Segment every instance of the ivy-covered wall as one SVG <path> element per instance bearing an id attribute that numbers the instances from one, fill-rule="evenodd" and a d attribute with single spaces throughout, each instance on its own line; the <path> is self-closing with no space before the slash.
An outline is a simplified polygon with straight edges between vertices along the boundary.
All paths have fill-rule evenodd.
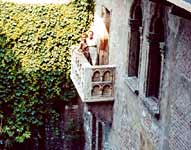
<path id="1" fill-rule="evenodd" d="M 54 105 L 55 103 L 69 101 L 75 96 L 75 91 L 69 78 L 70 66 L 70 46 L 77 44 L 81 33 L 87 31 L 93 18 L 94 6 L 93 0 L 73 0 L 70 4 L 64 5 L 21 5 L 10 3 L 0 1 L 0 140 L 4 138 L 5 144 L 9 143 L 10 141 L 23 142 L 31 136 L 31 128 L 35 126 L 39 126 L 43 124 L 43 118 L 47 115 L 52 115 L 57 117 Z"/>

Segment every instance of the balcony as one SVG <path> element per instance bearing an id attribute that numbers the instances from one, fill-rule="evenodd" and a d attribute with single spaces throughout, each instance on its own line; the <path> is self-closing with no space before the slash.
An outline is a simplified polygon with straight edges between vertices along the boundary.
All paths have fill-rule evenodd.
<path id="1" fill-rule="evenodd" d="M 114 91 L 115 71 L 115 66 L 111 65 L 97 65 L 93 66 L 89 64 L 89 63 L 83 54 L 79 52 L 77 48 L 75 46 L 72 50 L 71 70 L 71 78 L 76 88 L 78 93 L 81 98 L 82 102 L 89 103 L 93 102 L 97 102 L 114 101 Z"/>
<path id="2" fill-rule="evenodd" d="M 177 6 L 186 10 L 189 12 L 191 12 L 191 8 L 190 10 L 191 5 L 191 1 L 189 0 L 166 0 L 169 2 L 176 5 Z"/>

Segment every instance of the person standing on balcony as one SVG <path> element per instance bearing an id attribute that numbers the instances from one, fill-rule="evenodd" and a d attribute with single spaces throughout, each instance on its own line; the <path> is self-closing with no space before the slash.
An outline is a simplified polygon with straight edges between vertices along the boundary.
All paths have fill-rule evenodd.
<path id="1" fill-rule="evenodd" d="M 91 29 L 88 33 L 87 43 L 89 50 L 92 61 L 92 65 L 97 65 L 98 54 L 97 47 L 97 41 L 94 36 L 94 33 Z"/>
<path id="2" fill-rule="evenodd" d="M 82 52 L 90 64 L 92 65 L 92 60 L 90 55 L 89 48 L 87 44 L 87 39 L 86 41 L 87 35 L 84 33 L 82 33 L 81 38 L 80 46 L 79 47 L 79 51 Z"/>

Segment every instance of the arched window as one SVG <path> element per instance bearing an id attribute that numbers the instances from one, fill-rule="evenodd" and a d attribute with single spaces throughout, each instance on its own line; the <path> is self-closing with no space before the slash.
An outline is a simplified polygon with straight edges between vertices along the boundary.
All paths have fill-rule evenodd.
<path id="1" fill-rule="evenodd" d="M 129 24 L 130 28 L 129 44 L 128 69 L 128 75 L 129 77 L 133 76 L 138 77 L 139 65 L 140 46 L 141 41 L 140 36 L 141 36 L 140 29 L 142 25 L 142 11 L 140 3 L 140 0 L 135 0 L 133 4 L 132 5 L 130 12 Z"/>
<path id="2" fill-rule="evenodd" d="M 146 95 L 148 97 L 154 97 L 158 99 L 159 97 L 160 82 L 161 74 L 161 54 L 160 43 L 163 42 L 164 42 L 164 25 L 162 17 L 161 18 L 161 14 L 160 17 L 153 16 L 153 18 L 151 21 L 150 31 L 148 37 L 149 47 L 148 66 L 147 78 Z"/>

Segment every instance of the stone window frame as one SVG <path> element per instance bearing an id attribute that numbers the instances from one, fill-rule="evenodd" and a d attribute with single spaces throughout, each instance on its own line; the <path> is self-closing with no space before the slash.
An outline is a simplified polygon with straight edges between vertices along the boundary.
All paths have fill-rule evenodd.
<path id="1" fill-rule="evenodd" d="M 129 43 L 128 56 L 127 54 L 128 59 L 127 66 L 127 73 L 126 80 L 125 80 L 129 88 L 137 95 L 139 95 L 139 75 L 140 69 L 141 55 L 142 39 L 143 27 L 142 23 L 143 21 L 142 17 L 143 11 L 141 5 L 141 0 L 134 0 L 134 2 L 133 2 L 130 10 L 129 23 L 129 38 L 128 36 Z M 136 39 L 135 43 L 139 43 L 136 46 L 135 51 L 134 48 L 134 43 L 130 43 L 132 39 Z M 135 56 L 136 60 L 136 62 L 134 65 L 133 62 L 133 55 L 137 55 Z"/>
<path id="2" fill-rule="evenodd" d="M 160 104 L 162 93 L 161 93 L 163 74 L 164 57 L 165 43 L 165 26 L 164 22 L 163 8 L 162 4 L 158 4 L 158 2 L 155 6 L 155 10 L 154 14 L 151 18 L 149 33 L 147 34 L 148 50 L 146 61 L 147 62 L 145 70 L 146 72 L 144 88 L 144 96 L 141 97 L 141 99 L 143 102 L 143 103 L 147 108 L 150 113 L 158 120 L 160 119 Z M 151 95 L 153 94 L 152 92 L 154 91 L 149 91 L 151 86 L 151 84 L 153 84 L 152 77 L 153 65 L 151 66 L 152 61 L 151 59 L 155 59 L 155 57 L 161 57 L 160 58 L 160 65 L 158 65 L 160 71 L 156 78 L 158 78 L 159 82 L 158 85 L 154 85 L 159 87 L 155 87 L 158 93 L 155 95 Z M 154 50 L 158 50 L 158 56 L 154 56 L 154 57 L 150 56 L 150 53 Z M 158 25 L 162 25 L 162 32 L 159 31 Z M 154 61 L 154 63 L 156 63 L 155 60 Z"/>
<path id="3" fill-rule="evenodd" d="M 91 129 L 92 133 L 92 135 L 91 139 L 92 137 L 91 146 L 91 150 L 102 150 L 104 147 L 104 129 L 105 123 L 97 116 L 93 113 L 91 111 L 92 121 L 91 119 L 92 123 L 91 121 L 92 129 L 91 127 L 92 131 Z"/>

